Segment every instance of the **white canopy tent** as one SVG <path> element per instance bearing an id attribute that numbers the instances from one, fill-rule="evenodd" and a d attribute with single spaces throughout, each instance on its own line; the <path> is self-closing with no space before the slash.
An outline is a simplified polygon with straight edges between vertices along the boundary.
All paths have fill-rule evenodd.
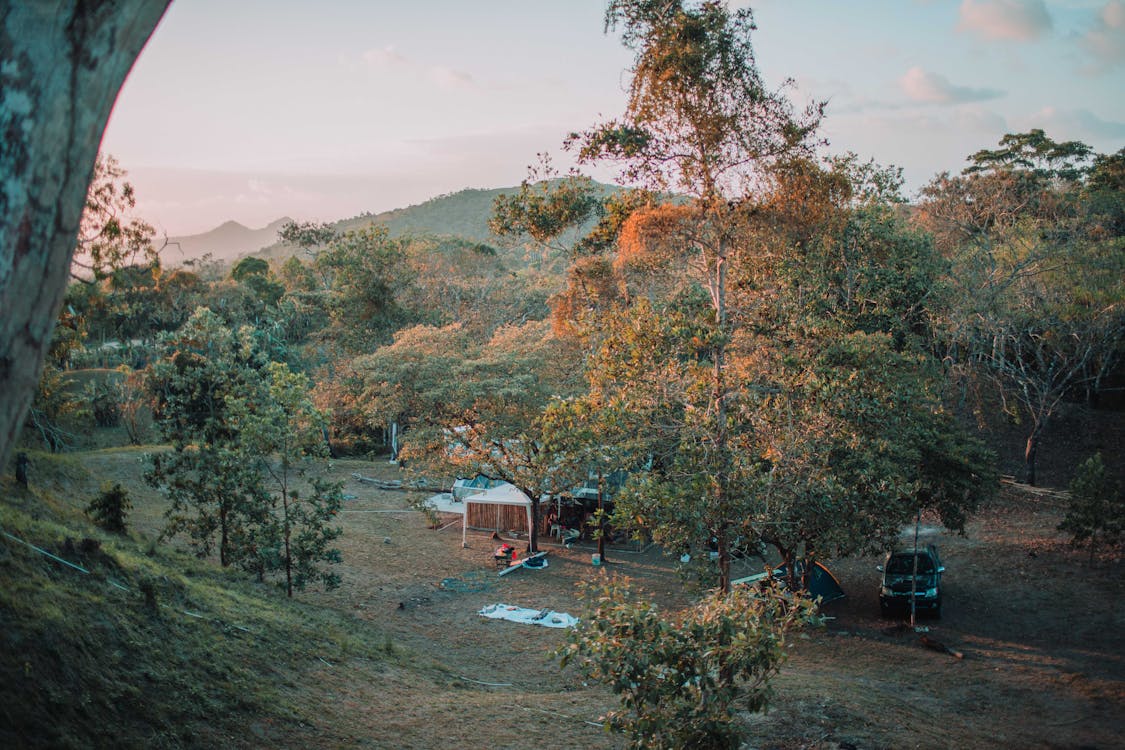
<path id="1" fill-rule="evenodd" d="M 527 532 L 530 539 L 533 522 L 532 513 L 532 501 L 527 495 L 509 483 L 503 483 L 498 486 L 486 489 L 463 498 L 462 501 L 465 507 L 465 518 L 462 525 L 463 535 L 463 546 L 467 545 L 467 532 L 469 524 L 469 506 L 473 504 L 485 505 L 521 507 L 525 509 L 527 520 Z M 500 508 L 497 506 L 497 519 L 499 519 Z"/>

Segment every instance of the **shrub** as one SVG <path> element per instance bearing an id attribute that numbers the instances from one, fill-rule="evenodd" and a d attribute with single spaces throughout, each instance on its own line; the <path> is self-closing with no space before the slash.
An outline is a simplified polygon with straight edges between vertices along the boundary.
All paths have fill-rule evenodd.
<path id="1" fill-rule="evenodd" d="M 102 485 L 100 494 L 91 501 L 85 510 L 97 525 L 109 532 L 123 534 L 127 529 L 126 516 L 131 507 L 127 492 L 119 483 L 112 483 L 107 482 Z"/>
<path id="2" fill-rule="evenodd" d="M 632 748 L 738 748 L 744 732 L 734 712 L 739 698 L 750 712 L 765 709 L 769 696 L 769 681 L 783 663 L 788 630 L 813 620 L 813 603 L 771 588 L 760 591 L 740 587 L 729 594 L 713 592 L 679 618 L 662 617 L 653 604 L 636 595 L 626 583 L 609 582 L 587 588 L 583 597 L 593 605 L 568 638 L 568 643 L 554 653 L 564 666 L 574 661 L 586 677 L 606 684 L 620 697 L 622 708 L 603 717 L 607 726 L 629 734 Z"/>
<path id="3" fill-rule="evenodd" d="M 1098 543 L 1117 544 L 1125 530 L 1125 500 L 1120 487 L 1107 473 L 1100 453 L 1090 458 L 1078 467 L 1076 474 L 1069 486 L 1070 502 L 1065 518 L 1057 528 L 1071 535 L 1071 545 L 1078 546 L 1088 542 L 1090 562 L 1094 560 Z"/>

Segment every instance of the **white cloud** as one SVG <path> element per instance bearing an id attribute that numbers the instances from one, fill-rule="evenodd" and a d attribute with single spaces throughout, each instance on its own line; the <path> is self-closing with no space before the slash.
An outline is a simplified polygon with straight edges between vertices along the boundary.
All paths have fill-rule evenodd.
<path id="1" fill-rule="evenodd" d="M 388 67 L 408 64 L 409 60 L 404 56 L 392 45 L 377 49 L 370 49 L 363 52 L 361 57 L 364 62 L 374 67 Z"/>
<path id="2" fill-rule="evenodd" d="M 422 77 L 430 83 L 446 89 L 474 89 L 479 87 L 477 82 L 470 73 L 440 64 L 426 64 L 415 61 L 403 54 L 393 44 L 385 47 L 368 49 L 360 54 L 360 59 L 364 65 L 373 70 L 386 71 L 397 68 L 399 75 L 404 74 Z"/>
<path id="3" fill-rule="evenodd" d="M 1104 5 L 1093 25 L 1082 39 L 1082 45 L 1094 60 L 1094 72 L 1101 72 L 1125 62 L 1125 3 L 1120 0 L 1112 0 Z"/>
<path id="4" fill-rule="evenodd" d="M 1052 106 L 1047 106 L 1028 117 L 1021 120 L 1021 130 L 1029 130 L 1033 128 L 1041 128 L 1052 138 L 1057 141 L 1074 139 L 1086 142 L 1097 150 L 1116 150 L 1125 134 L 1125 123 L 1106 120 L 1096 115 L 1088 109 L 1062 109 Z"/>
<path id="5" fill-rule="evenodd" d="M 439 65 L 430 67 L 429 72 L 429 77 L 431 81 L 445 88 L 477 88 L 477 85 L 470 73 Z"/>
<path id="6" fill-rule="evenodd" d="M 1043 35 L 1052 29 L 1052 20 L 1042 0 L 963 0 L 960 9 L 957 30 L 979 34 L 987 39 L 998 39 L 1026 41 Z"/>
<path id="7" fill-rule="evenodd" d="M 948 104 L 981 101 L 998 98 L 1005 93 L 996 89 L 976 88 L 955 85 L 939 74 L 926 71 L 916 66 L 909 69 L 899 80 L 899 84 L 908 97 L 917 102 Z"/>

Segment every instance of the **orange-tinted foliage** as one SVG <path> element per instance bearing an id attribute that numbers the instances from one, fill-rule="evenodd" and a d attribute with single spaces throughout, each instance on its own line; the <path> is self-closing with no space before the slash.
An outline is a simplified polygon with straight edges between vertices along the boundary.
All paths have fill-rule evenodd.
<path id="1" fill-rule="evenodd" d="M 678 254 L 689 242 L 692 228 L 699 223 L 699 208 L 687 205 L 664 204 L 635 211 L 623 224 L 618 240 L 618 253 L 614 265 L 617 270 L 629 269 L 645 271 L 651 271 L 661 267 Z"/>

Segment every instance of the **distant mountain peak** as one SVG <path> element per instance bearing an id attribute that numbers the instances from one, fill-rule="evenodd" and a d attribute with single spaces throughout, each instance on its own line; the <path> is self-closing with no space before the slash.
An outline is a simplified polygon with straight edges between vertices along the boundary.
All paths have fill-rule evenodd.
<path id="1" fill-rule="evenodd" d="M 288 217 L 282 217 L 261 228 L 253 229 L 235 220 L 229 220 L 208 231 L 192 235 L 169 238 L 170 244 L 177 248 L 177 252 L 167 258 L 173 262 L 201 257 L 210 253 L 216 261 L 233 261 L 242 256 L 254 253 L 277 242 L 279 229 L 292 220 Z"/>

